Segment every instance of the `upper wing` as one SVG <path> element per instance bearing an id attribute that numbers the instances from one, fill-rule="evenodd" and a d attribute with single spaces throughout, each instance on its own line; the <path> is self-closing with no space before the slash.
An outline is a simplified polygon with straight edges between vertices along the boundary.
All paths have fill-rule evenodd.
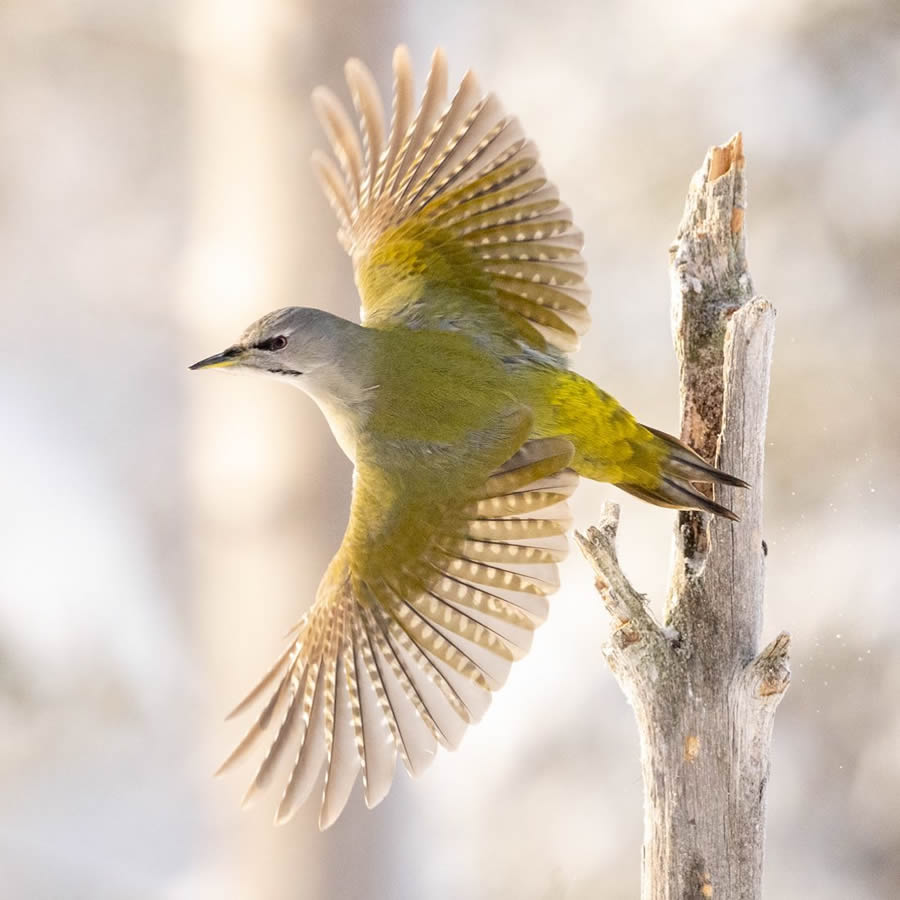
<path id="1" fill-rule="evenodd" d="M 477 484 L 452 500 L 443 484 L 458 482 L 454 470 L 429 490 L 403 483 L 402 472 L 389 473 L 365 463 L 358 465 L 350 522 L 345 539 L 321 583 L 315 603 L 294 631 L 292 644 L 234 713 L 272 691 L 259 715 L 222 770 L 260 744 L 267 729 L 269 745 L 245 799 L 269 782 L 289 748 L 295 755 L 275 820 L 284 821 L 305 801 L 325 769 L 319 827 L 329 827 L 343 809 L 360 770 L 369 808 L 381 801 L 390 788 L 397 754 L 412 775 L 425 769 L 440 743 L 455 748 L 467 724 L 480 718 L 489 703 L 490 692 L 503 684 L 511 662 L 529 649 L 532 631 L 547 616 L 547 595 L 556 588 L 556 563 L 565 554 L 566 500 L 578 479 L 569 469 L 573 446 L 563 439 L 551 438 L 528 442 L 503 465 L 482 472 Z M 490 450 L 521 444 L 523 430 L 508 431 Z"/>
<path id="2" fill-rule="evenodd" d="M 370 72 L 359 60 L 348 60 L 344 71 L 360 121 L 361 140 L 341 102 L 325 87 L 313 93 L 315 109 L 330 140 L 338 163 L 320 152 L 312 157 L 318 176 L 340 222 L 339 238 L 352 258 L 365 324 L 379 324 L 395 320 L 432 327 L 447 319 L 500 329 L 536 348 L 572 351 L 589 323 L 581 233 L 545 175 L 535 145 L 526 138 L 517 120 L 506 115 L 494 94 L 482 95 L 472 72 L 466 73 L 451 103 L 446 106 L 447 68 L 444 52 L 436 50 L 421 105 L 413 116 L 413 78 L 408 52 L 402 45 L 395 51 L 393 113 L 390 131 L 386 131 L 382 103 Z"/>

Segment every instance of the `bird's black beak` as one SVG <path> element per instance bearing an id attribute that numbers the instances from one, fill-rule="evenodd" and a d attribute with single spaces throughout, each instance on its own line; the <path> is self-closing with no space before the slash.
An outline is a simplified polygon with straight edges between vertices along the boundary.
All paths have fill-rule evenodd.
<path id="1" fill-rule="evenodd" d="M 218 354 L 203 359 L 188 367 L 192 370 L 216 367 L 225 367 L 237 364 L 243 357 L 247 349 L 236 345 L 235 345 Z"/>

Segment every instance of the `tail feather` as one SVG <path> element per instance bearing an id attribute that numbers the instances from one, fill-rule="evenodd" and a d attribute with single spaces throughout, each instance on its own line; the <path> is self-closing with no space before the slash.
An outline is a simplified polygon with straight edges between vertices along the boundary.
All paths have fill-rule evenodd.
<path id="1" fill-rule="evenodd" d="M 658 486 L 652 489 L 635 485 L 621 483 L 616 486 L 630 494 L 655 505 L 675 509 L 698 509 L 739 522 L 740 517 L 730 509 L 708 498 L 687 483 L 679 484 L 671 479 L 663 477 Z"/>
<path id="2" fill-rule="evenodd" d="M 648 426 L 643 426 L 649 431 L 666 444 L 670 451 L 668 468 L 674 473 L 690 481 L 717 483 L 726 484 L 743 488 L 750 488 L 750 484 L 742 479 L 721 470 L 709 464 L 689 446 L 673 436 Z"/>
<path id="3" fill-rule="evenodd" d="M 644 484 L 618 483 L 621 489 L 648 502 L 661 506 L 678 509 L 697 509 L 736 521 L 741 518 L 729 508 L 712 500 L 696 488 L 693 483 L 708 483 L 746 488 L 751 487 L 746 481 L 712 466 L 687 445 L 673 436 L 648 426 L 642 426 L 664 445 L 666 453 L 661 460 L 659 482 L 651 487 Z"/>

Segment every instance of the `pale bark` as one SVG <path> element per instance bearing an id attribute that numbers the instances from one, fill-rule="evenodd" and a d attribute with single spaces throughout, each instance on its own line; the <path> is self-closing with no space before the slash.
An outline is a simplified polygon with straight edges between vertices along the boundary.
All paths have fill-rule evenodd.
<path id="1" fill-rule="evenodd" d="M 761 896 L 766 793 L 774 712 L 790 680 L 788 634 L 781 633 L 760 653 L 764 581 L 765 546 L 762 537 L 762 490 L 765 428 L 775 312 L 768 300 L 754 296 L 745 258 L 743 221 L 746 193 L 741 139 L 739 134 L 725 146 L 712 148 L 690 184 L 684 215 L 671 250 L 673 334 L 680 367 L 682 439 L 725 470 L 748 480 L 751 489 L 718 488 L 718 499 L 742 516 L 738 523 L 693 512 L 679 512 L 675 531 L 673 569 L 663 626 L 619 568 L 615 546 L 619 507 L 607 503 L 597 527 L 578 537 L 581 548 L 596 570 L 600 594 L 613 620 L 606 658 L 635 711 L 640 736 L 645 815 L 642 880 L 643 900 L 720 897 L 729 900 L 752 900 Z"/>

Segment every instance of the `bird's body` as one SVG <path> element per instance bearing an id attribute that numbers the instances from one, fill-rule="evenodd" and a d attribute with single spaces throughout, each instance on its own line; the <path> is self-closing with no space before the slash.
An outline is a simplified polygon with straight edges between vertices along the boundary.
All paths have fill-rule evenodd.
<path id="1" fill-rule="evenodd" d="M 323 391 L 313 390 L 342 449 L 355 462 L 357 444 L 369 458 L 378 454 L 378 444 L 386 441 L 395 453 L 414 452 L 419 446 L 452 447 L 513 409 L 526 409 L 532 420 L 530 438 L 561 437 L 571 441 L 574 451 L 571 467 L 578 475 L 617 485 L 632 492 L 653 495 L 660 504 L 704 503 L 703 495 L 689 496 L 687 465 L 694 466 L 694 475 L 721 475 L 676 440 L 642 425 L 608 393 L 566 367 L 560 356 L 524 347 L 501 331 L 412 328 L 366 328 L 324 313 L 318 315 L 329 318 L 334 331 L 333 358 L 347 360 L 342 368 L 354 376 L 344 384 L 348 397 L 323 396 Z M 709 501 L 711 511 L 722 511 Z"/>
<path id="2" fill-rule="evenodd" d="M 266 372 L 305 390 L 319 405 L 356 470 L 350 521 L 340 548 L 321 581 L 314 605 L 293 631 L 291 645 L 238 709 L 273 691 L 226 767 L 242 757 L 268 732 L 271 741 L 249 792 L 268 784 L 290 745 L 297 749 L 277 817 L 284 819 L 308 796 L 323 767 L 326 772 L 319 826 L 334 822 L 361 770 L 368 805 L 378 803 L 388 791 L 397 754 L 413 774 L 427 765 L 438 743 L 456 747 L 466 724 L 477 719 L 547 613 L 547 597 L 557 586 L 556 564 L 565 553 L 566 499 L 581 476 L 612 483 L 655 504 L 735 516 L 691 483 L 744 484 L 713 467 L 673 437 L 642 425 L 614 399 L 568 367 L 566 358 L 589 323 L 580 234 L 537 161 L 537 151 L 491 95 L 483 97 L 469 74 L 445 110 L 446 67 L 437 52 L 419 111 L 412 116 L 411 66 L 402 47 L 395 55 L 394 112 L 389 134 L 371 77 L 358 61 L 348 62 L 347 77 L 361 121 L 362 143 L 339 102 L 323 89 L 313 95 L 339 164 L 317 156 L 317 170 L 341 224 L 340 237 L 352 258 L 362 303 L 362 326 L 315 309 L 296 307 L 273 312 L 251 326 L 233 347 L 193 367 L 227 366 Z"/>

